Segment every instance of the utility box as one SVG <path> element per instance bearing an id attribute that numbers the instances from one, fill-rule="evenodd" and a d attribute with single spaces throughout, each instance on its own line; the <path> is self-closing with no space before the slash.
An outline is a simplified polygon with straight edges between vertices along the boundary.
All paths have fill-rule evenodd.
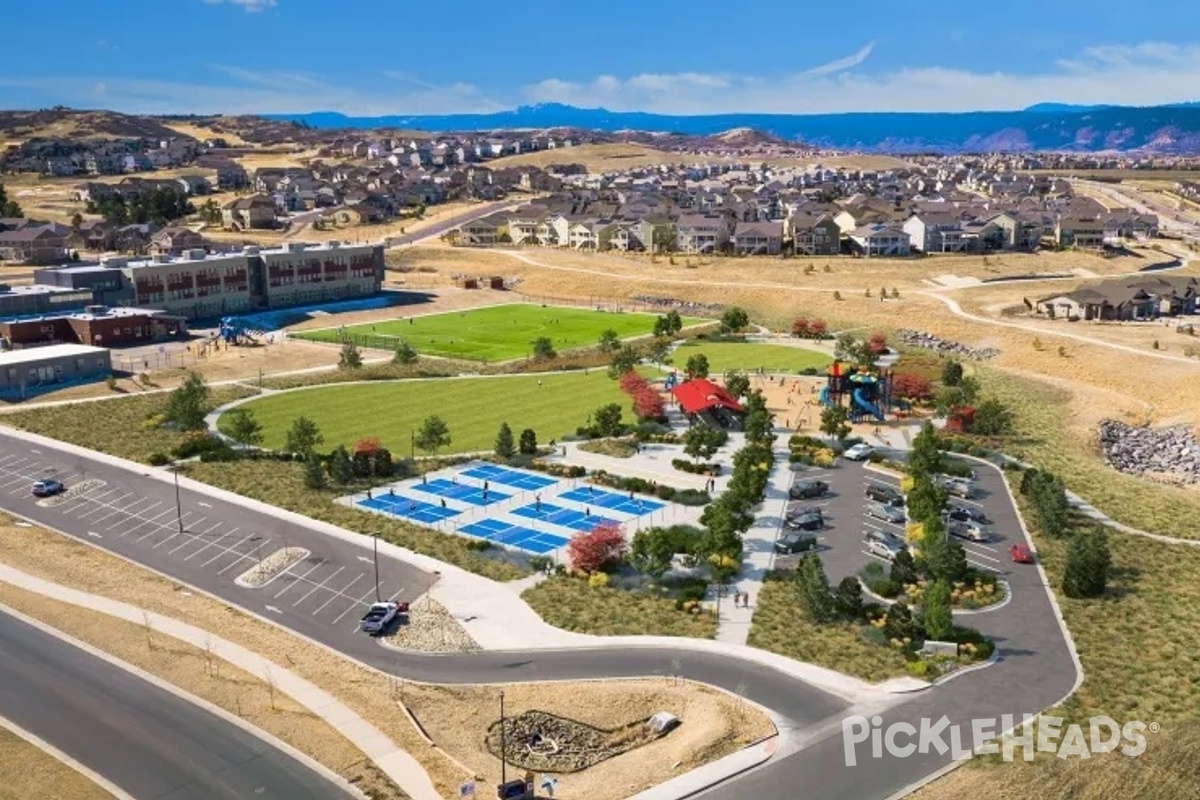
<path id="1" fill-rule="evenodd" d="M 496 794 L 497 800 L 533 800 L 534 796 L 534 788 L 533 783 L 522 779 L 514 779 L 498 785 Z"/>

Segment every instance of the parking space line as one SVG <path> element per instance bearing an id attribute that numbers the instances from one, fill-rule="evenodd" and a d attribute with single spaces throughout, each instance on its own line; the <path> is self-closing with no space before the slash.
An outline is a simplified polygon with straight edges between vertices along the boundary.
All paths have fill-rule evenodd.
<path id="1" fill-rule="evenodd" d="M 363 577 L 363 573 L 359 573 L 354 577 L 352 581 L 341 590 L 334 594 L 312 613 L 311 616 L 315 616 L 331 603 L 340 597 L 344 598 L 346 595 L 343 593 L 349 590 L 351 586 Z"/>
<path id="2" fill-rule="evenodd" d="M 218 546 L 217 549 L 221 551 L 215 556 L 200 565 L 205 568 L 222 557 L 232 554 L 241 555 L 240 547 L 247 542 L 253 540 L 256 534 L 252 532 L 232 546 Z"/>
<path id="3" fill-rule="evenodd" d="M 79 504 L 62 510 L 66 514 L 71 514 L 78 510 L 89 509 L 75 516 L 78 519 L 82 519 L 103 510 L 109 508 L 109 503 L 105 499 L 108 495 L 115 494 L 118 490 L 113 489 L 95 497 L 90 497 L 86 495 L 82 495 L 78 496 Z M 113 501 L 114 504 L 123 500 L 133 494 L 131 492 L 120 497 Z"/>
<path id="4" fill-rule="evenodd" d="M 128 509 L 116 509 L 110 514 L 96 521 L 96 522 L 105 521 L 115 515 L 119 515 L 123 517 L 112 524 L 105 528 L 105 530 L 111 530 L 124 522 L 128 522 L 134 519 L 141 519 L 140 515 L 148 512 L 158 507 L 162 502 L 155 502 L 154 504 L 135 512 Z M 143 501 L 138 500 L 131 508 Z"/>
<path id="5" fill-rule="evenodd" d="M 984 555 L 973 550 L 965 550 L 968 555 L 968 561 L 970 557 L 972 557 L 984 559 L 996 563 L 1000 563 L 1000 559 L 990 556 Z"/>
<path id="6" fill-rule="evenodd" d="M 186 536 L 191 532 L 186 529 L 189 527 L 197 527 L 208 518 L 202 516 L 197 520 L 186 524 L 182 532 L 177 529 L 173 534 L 165 539 L 161 540 L 153 545 L 151 549 L 156 549 L 163 544 L 180 536 Z"/>
<path id="7" fill-rule="evenodd" d="M 313 565 L 302 575 L 294 576 L 292 581 L 275 595 L 276 600 L 286 592 L 302 581 L 322 564 L 325 563 L 324 559 L 319 559 L 317 563 Z M 282 577 L 290 572 L 290 568 L 279 576 Z"/>
<path id="8" fill-rule="evenodd" d="M 144 518 L 137 516 L 132 518 L 141 520 L 138 524 L 120 533 L 118 538 L 123 538 L 137 531 L 146 525 L 158 527 L 164 524 L 159 522 L 160 519 L 172 516 L 176 513 L 174 508 L 168 508 L 150 518 Z"/>
<path id="9" fill-rule="evenodd" d="M 188 534 L 185 541 L 168 551 L 168 555 L 172 555 L 183 548 L 198 541 L 203 541 L 203 537 L 208 535 L 222 526 L 222 522 L 218 521 L 208 528 L 202 531 L 192 532 L 184 532 Z M 218 539 L 214 541 L 219 541 L 219 537 Z"/>
<path id="10" fill-rule="evenodd" d="M 218 543 L 238 529 L 234 529 L 230 534 L 226 534 L 197 551 L 184 559 L 187 560 L 210 547 L 217 547 L 219 551 L 218 555 L 200 565 L 206 567 L 213 562 L 224 555 L 227 555 L 231 548 L 226 548 Z M 252 533 L 232 546 L 236 548 L 245 542 L 253 538 L 254 534 Z"/>
<path id="11" fill-rule="evenodd" d="M 217 574 L 222 575 L 235 566 L 239 565 L 242 561 L 247 559 L 254 560 L 261 560 L 261 552 L 263 548 L 269 545 L 272 539 L 267 539 L 260 543 L 256 544 L 254 551 L 243 554 L 235 550 L 239 557 L 235 561 L 221 569 Z"/>
<path id="12" fill-rule="evenodd" d="M 293 608 L 306 599 L 318 590 L 324 588 L 324 584 L 336 576 L 345 569 L 345 566 L 339 566 L 335 572 L 328 576 L 319 583 L 315 584 L 310 590 L 293 604 Z"/>
<path id="13" fill-rule="evenodd" d="M 185 532 L 188 524 L 186 521 L 188 516 L 193 512 L 184 512 L 178 519 L 177 523 L 173 528 L 175 531 L 175 535 L 179 535 L 180 521 Z M 153 530 L 135 540 L 136 544 L 151 536 L 162 531 Z M 159 528 L 170 529 L 169 523 L 157 523 Z M 171 512 L 169 508 L 167 513 Z"/>
<path id="14" fill-rule="evenodd" d="M 1001 570 L 991 566 L 974 561 L 968 557 L 967 561 L 968 563 L 980 568 L 999 574 Z"/>
<path id="15" fill-rule="evenodd" d="M 350 613 L 354 609 L 362 607 L 369 602 L 369 599 L 375 596 L 376 589 L 373 586 L 364 596 L 349 606 L 333 620 L 333 624 L 337 624 L 343 619 L 346 614 Z M 355 629 L 357 629 L 361 620 L 355 620 Z M 384 584 L 380 583 L 381 597 L 382 595 L 382 588 Z"/>

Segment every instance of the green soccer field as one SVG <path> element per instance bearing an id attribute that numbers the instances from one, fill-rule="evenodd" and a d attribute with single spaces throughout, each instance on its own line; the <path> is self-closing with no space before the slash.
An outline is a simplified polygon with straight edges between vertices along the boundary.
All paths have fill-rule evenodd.
<path id="1" fill-rule="evenodd" d="M 296 337 L 319 341 L 337 342 L 342 332 L 367 337 L 379 337 L 379 342 L 371 341 L 371 346 L 393 347 L 385 337 L 403 338 L 421 354 L 494 362 L 523 358 L 530 354 L 533 341 L 540 337 L 549 337 L 557 351 L 596 345 L 604 330 L 613 329 L 622 339 L 651 334 L 656 316 L 651 314 L 595 311 L 586 309 L 550 307 L 528 304 L 513 304 L 457 312 L 395 319 L 341 328 L 330 328 L 298 333 Z M 700 324 L 707 320 L 691 317 L 683 317 L 684 326 Z"/>
<path id="2" fill-rule="evenodd" d="M 283 448 L 287 430 L 298 416 L 306 416 L 317 424 L 324 438 L 322 450 L 331 450 L 340 443 L 349 447 L 362 437 L 376 437 L 399 457 L 409 455 L 412 434 L 430 414 L 440 416 L 450 427 L 452 442 L 442 453 L 492 450 L 500 423 L 507 421 L 517 437 L 523 428 L 534 428 L 540 444 L 573 432 L 588 421 L 589 414 L 602 405 L 616 402 L 623 407 L 626 421 L 633 421 L 628 399 L 603 369 L 550 374 L 506 377 L 416 380 L 326 386 L 280 393 L 238 406 L 252 412 L 263 428 L 265 448 Z M 223 415 L 217 425 L 225 431 L 229 415 Z"/>
<path id="3" fill-rule="evenodd" d="M 798 372 L 811 367 L 822 371 L 831 363 L 832 358 L 822 353 L 803 348 L 750 342 L 709 342 L 701 340 L 688 340 L 672 353 L 672 361 L 675 367 L 682 370 L 688 358 L 699 353 L 706 355 L 712 374 L 734 369 L 750 373 L 762 367 L 769 372 Z"/>

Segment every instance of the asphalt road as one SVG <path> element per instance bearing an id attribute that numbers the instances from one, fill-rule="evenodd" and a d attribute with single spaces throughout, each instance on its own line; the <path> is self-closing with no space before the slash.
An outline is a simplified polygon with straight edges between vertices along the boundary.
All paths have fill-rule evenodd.
<path id="1" fill-rule="evenodd" d="M 799 785 L 810 800 L 885 798 L 949 762 L 950 754 L 861 760 L 855 768 L 844 765 L 840 727 L 827 725 L 849 712 L 844 701 L 772 669 L 732 658 L 678 648 L 608 648 L 603 650 L 396 656 L 357 631 L 355 616 L 374 595 L 367 550 L 313 531 L 281 523 L 270 516 L 185 489 L 180 496 L 186 532 L 178 534 L 172 485 L 137 473 L 41 446 L 33 453 L 25 442 L 0 434 L 0 506 L 156 569 L 254 611 L 377 668 L 417 680 L 445 683 L 501 682 L 680 674 L 734 691 L 779 713 L 797 732 L 825 731 L 814 744 L 705 794 L 723 800 L 792 800 Z M 988 669 L 965 674 L 938 689 L 911 695 L 883 716 L 886 721 L 948 716 L 953 721 L 967 721 L 1010 713 L 1036 712 L 1058 701 L 1074 685 L 1075 669 L 1044 592 L 1036 588 L 1037 570 L 1032 568 L 1019 574 L 1013 601 L 1000 611 L 974 617 L 970 623 L 997 639 L 1003 659 Z M 260 543 L 264 553 L 286 544 L 310 549 L 313 571 L 254 591 L 237 586 L 232 579 L 255 562 Z M 70 485 L 84 478 L 103 478 L 106 487 L 80 500 L 50 508 L 38 506 L 27 490 L 30 482 L 55 470 Z M 421 593 L 431 577 L 404 563 L 380 556 L 383 594 L 407 600 Z M 990 496 L 1003 496 L 1002 477 L 986 470 L 979 483 Z M 998 529 L 1018 531 L 1014 509 L 992 511 Z"/>
<path id="2" fill-rule="evenodd" d="M 475 207 L 463 213 L 457 214 L 413 233 L 406 234 L 389 238 L 393 246 L 413 244 L 426 239 L 434 238 L 458 226 L 503 209 L 513 207 L 520 204 L 510 199 L 488 202 Z"/>
<path id="3" fill-rule="evenodd" d="M 0 613 L 0 714 L 111 781 L 134 797 L 161 800 L 244 800 L 252 797 L 281 800 L 342 800 L 350 795 L 287 755 L 240 728 L 97 657 L 10 616 Z"/>

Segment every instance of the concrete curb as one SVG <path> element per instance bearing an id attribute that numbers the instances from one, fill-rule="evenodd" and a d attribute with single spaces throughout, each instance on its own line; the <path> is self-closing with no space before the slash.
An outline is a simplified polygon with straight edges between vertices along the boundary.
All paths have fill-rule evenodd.
<path id="1" fill-rule="evenodd" d="M 397 747 L 386 735 L 320 688 L 288 670 L 239 645 L 184 622 L 104 597 L 90 594 L 44 580 L 0 564 L 0 580 L 31 592 L 137 624 L 141 621 L 155 631 L 200 648 L 209 648 L 214 655 L 250 673 L 263 676 L 283 692 L 352 742 L 393 781 L 415 800 L 437 800 L 439 796 L 424 770 L 417 761 Z M 350 785 L 318 762 L 240 719 L 137 668 L 70 637 L 60 637 L 226 719 L 285 752 L 330 779 Z M 34 623 L 51 633 L 54 629 L 34 620 Z"/>
<path id="2" fill-rule="evenodd" d="M 759 766 L 772 758 L 778 747 L 778 736 L 772 736 L 718 760 L 692 770 L 633 796 L 628 800 L 683 800 L 697 795 Z"/>
<path id="3" fill-rule="evenodd" d="M 952 608 L 952 616 L 967 616 L 987 613 L 1001 609 L 1012 600 L 1012 592 L 1010 584 L 1006 580 L 998 578 L 997 583 L 1003 584 L 1005 588 L 1005 595 L 1003 600 L 995 604 L 976 609 L 962 608 Z M 898 601 L 883 597 L 871 591 L 862 580 L 858 578 L 863 594 L 875 602 L 889 607 Z"/>
<path id="4" fill-rule="evenodd" d="M 138 667 L 66 634 L 47 624 L 0 603 L 0 611 L 62 641 L 133 675 L 150 684 L 206 711 L 256 737 L 275 749 L 279 750 L 361 800 L 367 800 L 366 795 L 333 771 L 279 739 L 215 705 L 183 690 Z M 37 593 L 51 595 L 6 579 L 13 585 L 28 589 Z M 88 596 L 96 600 L 115 602 L 95 596 Z M 64 597 L 54 596 L 55 599 L 73 602 Z M 73 592 L 65 587 L 57 587 L 66 592 Z M 5 567 L 5 571 L 18 572 Z"/>
<path id="5" fill-rule="evenodd" d="M 0 727 L 36 747 L 89 780 L 106 792 L 112 795 L 115 800 L 138 800 L 98 773 L 32 733 L 18 726 L 10 720 L 0 716 Z"/>

